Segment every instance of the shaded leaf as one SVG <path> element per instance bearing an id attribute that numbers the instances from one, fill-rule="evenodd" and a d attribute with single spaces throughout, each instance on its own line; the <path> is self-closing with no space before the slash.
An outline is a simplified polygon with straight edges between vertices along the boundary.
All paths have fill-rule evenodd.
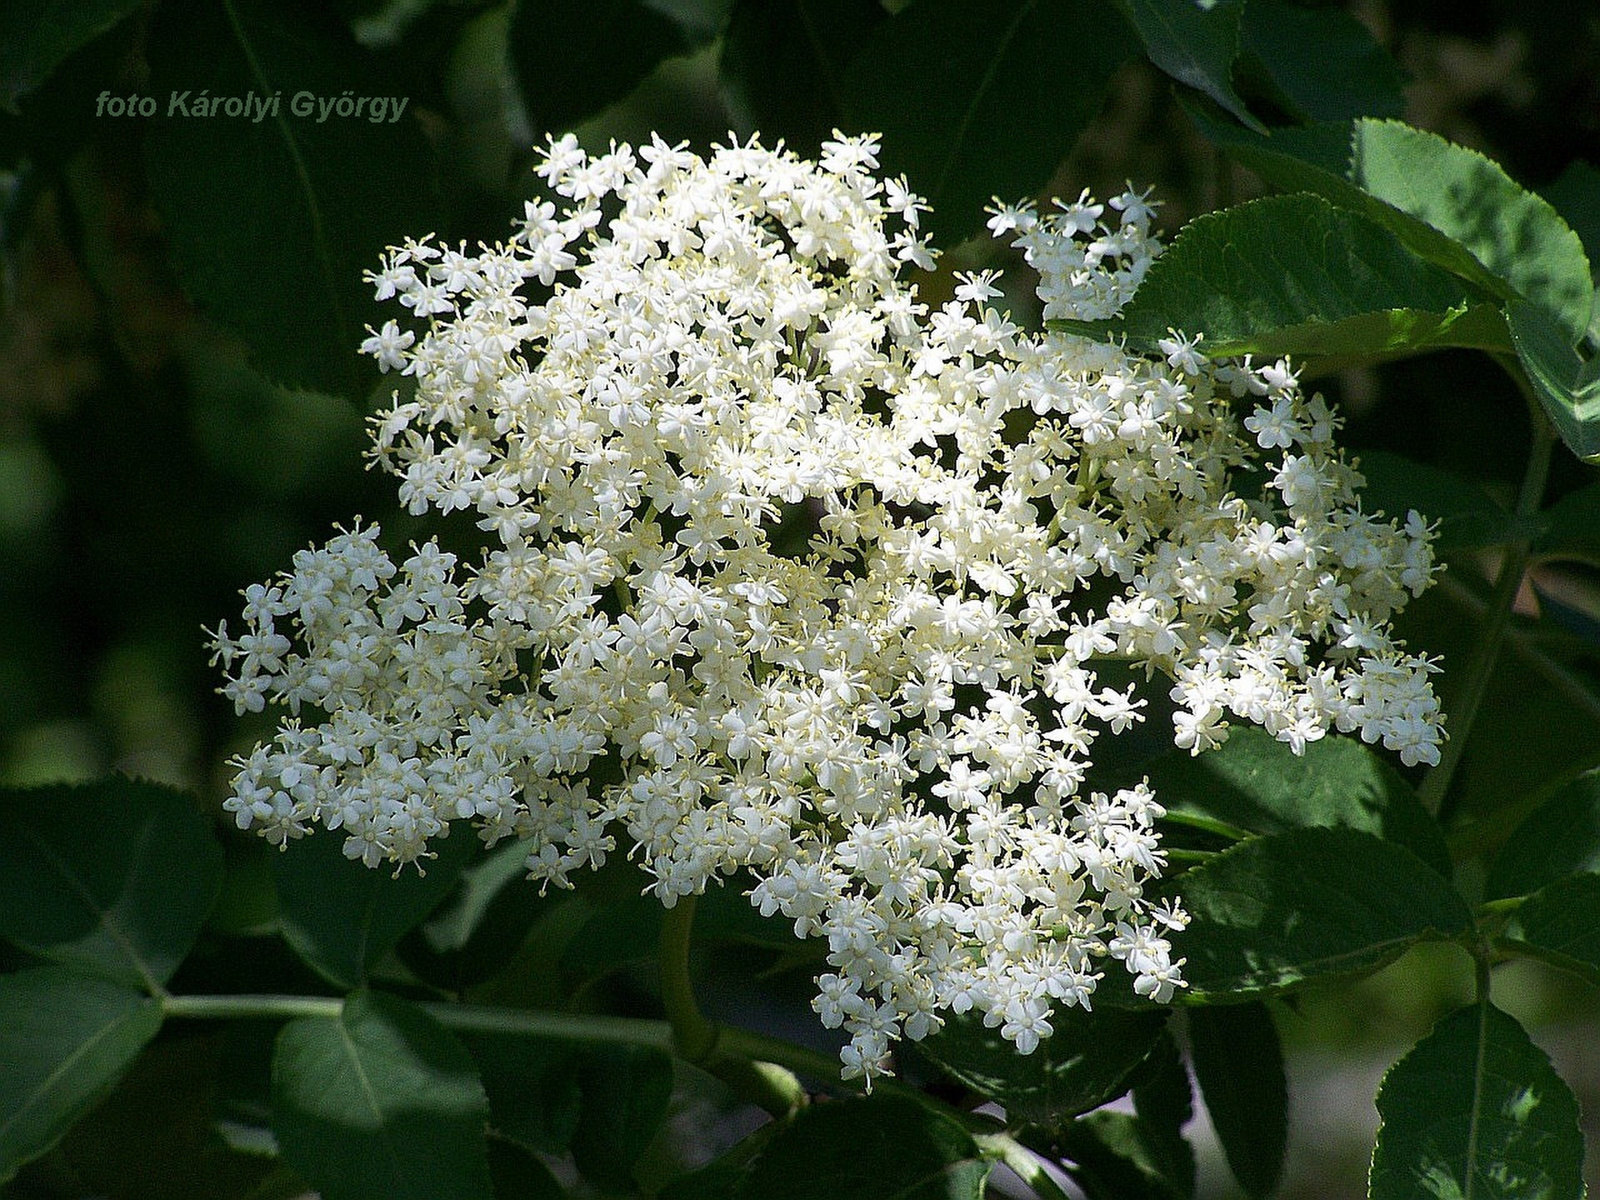
<path id="1" fill-rule="evenodd" d="M 449 1032 L 416 1006 L 393 996 L 364 992 L 349 999 L 340 1018 L 304 1018 L 288 1024 L 280 1034 L 273 1062 L 273 1123 L 285 1160 L 329 1200 L 484 1200 L 492 1194 L 484 1139 L 489 1107 L 469 1054 Z"/>
<path id="2" fill-rule="evenodd" d="M 1403 71 L 1363 24 L 1341 8 L 1310 8 L 1291 3 L 1248 3 L 1244 8 L 1240 40 L 1259 73 L 1269 80 L 1274 100 L 1296 121 L 1339 121 L 1364 116 L 1400 117 L 1404 111 Z"/>
<path id="3" fill-rule="evenodd" d="M 514 956 L 529 930 L 546 907 L 536 889 L 526 884 L 526 844 L 505 843 L 465 866 L 453 890 L 425 922 L 411 931 L 397 946 L 402 959 L 418 976 L 455 992 L 492 977 Z"/>
<path id="4" fill-rule="evenodd" d="M 496 1138 L 488 1142 L 488 1158 L 494 1196 L 499 1200 L 561 1200 L 569 1194 L 543 1161 L 517 1144 Z"/>
<path id="5" fill-rule="evenodd" d="M 801 154 L 813 157 L 835 129 L 850 130 L 853 126 L 844 95 L 844 74 L 862 43 L 888 17 L 878 0 L 744 0 L 735 7 L 723 43 L 718 74 L 740 135 L 761 132 L 770 144 L 780 137 Z"/>
<path id="6" fill-rule="evenodd" d="M 1600 984 L 1600 874 L 1583 873 L 1556 880 L 1535 893 L 1512 913 L 1503 932 L 1506 939 L 1557 965 L 1582 975 L 1592 983 Z"/>
<path id="7" fill-rule="evenodd" d="M 437 227 L 433 162 L 408 104 L 397 121 L 327 115 L 295 113 L 296 98 L 337 102 L 342 96 L 404 98 L 401 82 L 386 76 L 330 12 L 313 5 L 262 0 L 169 0 L 159 6 L 149 41 L 150 93 L 163 97 L 163 110 L 145 125 L 146 166 L 151 190 L 183 284 L 199 306 L 246 341 L 258 368 L 278 382 L 351 397 L 363 395 L 377 374 L 358 352 L 365 325 L 379 325 L 399 310 L 376 304 L 362 272 L 377 269 L 384 248 Z M 278 99 L 277 111 L 263 117 L 196 114 L 200 97 Z"/>
<path id="8" fill-rule="evenodd" d="M 1173 3 L 1169 0 L 1127 0 L 1131 17 L 1150 60 L 1170 77 L 1206 95 L 1242 123 L 1262 134 L 1267 128 L 1253 116 L 1235 90 L 1232 81 L 1233 64 L 1239 53 L 1241 18 L 1247 7 L 1242 0 L 1214 0 L 1210 3 Z"/>
<path id="9" fill-rule="evenodd" d="M 466 1034 L 464 1040 L 476 1061 L 490 1107 L 491 1126 L 496 1134 L 534 1151 L 552 1154 L 564 1154 L 570 1147 L 582 1113 L 583 1093 L 580 1071 L 588 1046 L 519 1035 Z"/>
<path id="10" fill-rule="evenodd" d="M 939 1032 L 916 1044 L 916 1048 L 965 1085 L 1002 1104 L 1011 1123 L 1027 1123 L 1054 1130 L 1072 1118 L 1126 1092 L 1133 1074 L 1164 1034 L 1165 1014 L 1104 1009 L 1090 1012 L 1074 1007 L 1056 1010 L 1050 1017 L 1054 1032 L 1031 1053 L 1023 1055 L 995 1029 L 988 1028 L 977 1014 L 952 1015 Z"/>
<path id="11" fill-rule="evenodd" d="M 1408 850 L 1367 833 L 1347 829 L 1311 828 L 1247 840 L 1187 872 L 1171 885 L 1191 915 L 1189 928 L 1173 935 L 1174 955 L 1188 958 L 1183 973 L 1190 986 L 1179 995 L 1193 1003 L 1228 1002 L 1291 990 L 1313 979 L 1372 971 L 1423 940 L 1460 936 L 1473 928 L 1472 912 L 1447 881 Z"/>
<path id="12" fill-rule="evenodd" d="M 1447 552 L 1501 545 L 1517 539 L 1523 529 L 1519 521 L 1475 482 L 1438 467 L 1386 451 L 1362 451 L 1358 466 L 1366 481 L 1361 490 L 1363 509 L 1403 520 L 1408 510 L 1417 509 L 1429 522 L 1439 525 L 1433 545 L 1437 551 Z"/>
<path id="13" fill-rule="evenodd" d="M 1507 320 L 1518 359 L 1545 413 L 1571 451 L 1587 462 L 1600 463 L 1600 354 L 1586 361 L 1572 347 L 1565 332 L 1545 311 L 1531 304 L 1518 302 L 1507 307 Z"/>
<path id="14" fill-rule="evenodd" d="M 1231 1171 L 1247 1195 L 1261 1198 L 1272 1193 L 1282 1175 L 1288 1135 L 1288 1096 L 1282 1051 L 1273 1018 L 1265 1006 L 1257 1002 L 1235 1006 L 1194 1008 L 1189 1013 L 1190 1048 L 1196 1079 Z"/>
<path id="15" fill-rule="evenodd" d="M 422 921 L 452 889 L 480 844 L 464 828 L 454 837 L 434 842 L 437 857 L 424 863 L 425 876 L 413 865 L 395 874 L 385 867 L 369 868 L 343 855 L 341 834 L 335 832 L 299 839 L 274 857 L 273 869 L 284 936 L 303 960 L 330 981 L 344 988 L 354 988 L 394 949 L 404 935 Z"/>
<path id="16" fill-rule="evenodd" d="M 1143 282 L 1116 320 L 1097 322 L 1051 322 L 1053 327 L 1086 332 L 1092 336 L 1124 335 L 1137 347 L 1151 348 L 1172 329 L 1205 332 L 1204 351 L 1216 355 L 1294 355 L 1315 360 L 1361 361 L 1452 346 L 1503 351 L 1509 345 L 1498 309 L 1447 272 L 1421 260 L 1391 232 L 1367 217 L 1310 194 L 1261 198 L 1193 220 L 1151 266 Z"/>
<path id="17" fill-rule="evenodd" d="M 1371 1167 L 1371 1200 L 1413 1200 L 1417 1197 L 1473 1197 L 1477 1200 L 1576 1200 L 1584 1193 L 1581 1169 L 1583 1143 L 1574 1096 L 1516 1020 L 1486 1003 L 1465 1008 L 1442 1019 L 1385 1077 L 1376 1101 L 1382 1122 Z"/>
<path id="18" fill-rule="evenodd" d="M 1485 898 L 1494 899 L 1530 894 L 1566 876 L 1582 872 L 1600 873 L 1600 769 L 1584 773 L 1561 788 L 1523 821 L 1500 848 L 1485 882 Z"/>
<path id="19" fill-rule="evenodd" d="M 508 47 L 532 126 L 543 133 L 560 134 L 630 94 L 664 59 L 687 53 L 692 47 L 684 28 L 654 5 L 636 0 L 521 0 L 512 19 L 508 35 Z"/>
<path id="20" fill-rule="evenodd" d="M 44 958 L 135 987 L 152 988 L 166 982 L 189 952 L 215 900 L 222 878 L 222 853 L 211 829 L 188 796 L 160 785 L 114 777 L 95 784 L 0 790 L 0 935 Z"/>
<path id="21" fill-rule="evenodd" d="M 1148 1161 L 1157 1168 L 1159 1175 L 1184 1196 L 1192 1195 L 1197 1180 L 1194 1149 L 1181 1132 L 1194 1116 L 1192 1090 L 1188 1071 L 1170 1034 L 1163 1032 L 1155 1048 L 1136 1074 L 1132 1091 L 1133 1102 L 1142 1132 L 1141 1143 Z"/>
<path id="22" fill-rule="evenodd" d="M 0 1183 L 10 1178 L 20 1165 L 49 1151 L 73 1124 L 105 1096 L 157 1032 L 163 1019 L 158 1001 L 114 983 L 55 967 L 40 967 L 0 977 L 0 1088 Z"/>
<path id="23" fill-rule="evenodd" d="M 1540 514 L 1545 527 L 1534 542 L 1534 553 L 1543 558 L 1579 560 L 1600 566 L 1600 484 L 1593 484 L 1569 494 Z"/>
<path id="24" fill-rule="evenodd" d="M 1112 73 L 1137 49 L 1134 35 L 1112 5 L 1071 0 L 921 0 L 880 25 L 861 46 L 843 80 L 844 107 L 858 127 L 883 133 L 882 163 L 889 174 L 905 173 L 913 190 L 929 199 L 934 211 L 923 219 L 937 244 L 950 246 L 981 230 L 991 198 L 1022 199 L 1041 189 L 1102 105 Z"/>
<path id="25" fill-rule="evenodd" d="M 1064 1133 L 1060 1143 L 1070 1161 L 1063 1166 L 1090 1200 L 1180 1200 L 1192 1194 L 1192 1177 L 1188 1183 L 1167 1175 L 1166 1136 L 1138 1117 L 1118 1111 L 1101 1111 L 1090 1114 L 1073 1123 Z"/>
<path id="26" fill-rule="evenodd" d="M 610 1044 L 593 1047 L 585 1052 L 580 1070 L 582 1103 L 571 1141 L 572 1153 L 580 1171 L 591 1180 L 613 1189 L 634 1191 L 633 1169 L 665 1118 L 673 1089 L 674 1070 L 672 1060 L 665 1052 L 648 1046 Z"/>
<path id="27" fill-rule="evenodd" d="M 814 1200 L 821 1195 L 831 1200 L 980 1200 L 991 1164 L 981 1159 L 975 1139 L 959 1123 L 904 1096 L 881 1092 L 874 1095 L 808 1106 L 766 1144 L 733 1194 L 739 1200 Z"/>
<path id="28" fill-rule="evenodd" d="M 1268 834 L 1313 827 L 1346 828 L 1367 832 L 1404 846 L 1441 874 L 1449 872 L 1450 858 L 1438 825 L 1421 805 L 1409 784 L 1381 755 L 1353 738 L 1330 736 L 1307 745 L 1301 756 L 1257 726 L 1245 725 L 1232 729 L 1226 744 L 1200 756 L 1169 750 L 1147 765 L 1146 772 L 1155 794 L 1169 811 L 1209 818 L 1250 833 Z"/>
<path id="29" fill-rule="evenodd" d="M 36 89 L 72 54 L 141 8 L 141 0 L 19 0 L 9 7 L 0 36 L 0 108 L 16 113 L 18 99 Z"/>

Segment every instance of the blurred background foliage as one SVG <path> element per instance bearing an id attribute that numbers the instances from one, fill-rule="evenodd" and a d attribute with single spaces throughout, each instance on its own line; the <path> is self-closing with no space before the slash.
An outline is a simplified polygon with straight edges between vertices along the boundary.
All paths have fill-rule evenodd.
<path id="1" fill-rule="evenodd" d="M 344 0 L 330 6 L 177 0 L 84 4 L 85 29 L 43 37 L 51 4 L 23 0 L 0 19 L 0 784 L 16 785 L 125 772 L 192 790 L 214 807 L 226 792 L 227 758 L 258 741 L 265 723 L 239 719 L 216 697 L 200 631 L 237 610 L 237 593 L 359 513 L 403 540 L 412 534 L 389 480 L 364 468 L 364 418 L 389 392 L 354 352 L 364 323 L 381 321 L 359 280 L 386 243 L 430 231 L 471 243 L 502 237 L 533 187 L 528 165 L 545 132 L 575 128 L 586 146 L 659 134 L 699 145 L 757 130 L 809 151 L 836 125 L 882 129 L 886 164 L 935 197 L 945 260 L 921 286 L 938 298 L 952 269 L 1011 264 L 977 241 L 977 209 L 997 189 L 1069 196 L 1152 184 L 1169 234 L 1189 218 L 1266 190 L 1196 132 L 1171 84 L 1101 4 L 926 0 L 914 6 L 966 31 L 977 48 L 936 39 L 879 56 L 894 9 L 868 0 L 684 0 L 488 3 L 477 0 Z M 1559 0 L 1358 0 L 1344 7 L 1349 42 L 1326 59 L 1372 75 L 1372 95 L 1396 94 L 1395 116 L 1491 155 L 1521 183 L 1552 195 L 1600 183 L 1573 162 L 1600 163 L 1600 9 Z M 1509 795 L 1536 797 L 1600 758 L 1600 591 L 1592 565 L 1542 566 L 1518 601 L 1521 618 L 1460 777 L 1461 844 L 1495 836 L 1472 819 Z M 1470 962 L 1446 948 L 1409 957 L 1351 991 L 1313 991 L 1278 1009 L 1297 1107 L 1289 1195 L 1358 1195 L 1375 1118 L 1370 1103 L 1378 1075 L 1434 1018 L 1470 994 Z M 1317 382 L 1344 406 L 1349 444 L 1454 472 L 1509 504 L 1526 458 L 1523 401 L 1481 355 L 1450 352 L 1339 373 Z M 272 147 L 247 120 L 167 118 L 173 91 L 236 95 L 252 86 L 227 22 L 248 22 L 265 69 L 315 93 L 407 97 L 401 122 L 299 121 L 307 172 L 333 197 L 324 227 L 309 232 L 293 195 L 273 195 Z M 1016 153 L 997 177 L 918 132 L 960 102 L 965 57 L 1020 21 L 1027 58 L 1009 105 Z M 1584 1101 L 1592 1147 L 1600 1111 L 1600 1055 L 1593 993 L 1526 963 L 1497 980 L 1496 1001 L 1530 1024 Z M 1444 581 L 1407 615 L 1411 645 L 1454 662 L 1469 641 L 1496 562 L 1462 551 Z M 1286 103 L 1271 81 L 1285 48 L 1263 33 L 1240 97 L 1256 113 Z M 158 1055 L 107 1104 L 125 1120 L 162 1087 Z M 531 920 L 533 957 L 570 942 L 583 914 Z M 157 118 L 97 116 L 101 93 L 155 97 Z M 735 970 L 728 1002 L 772 1005 L 780 988 Z M 1592 482 L 1592 470 L 1560 456 L 1548 498 Z M 235 873 L 265 875 L 262 847 L 241 838 L 231 849 Z M 628 972 L 605 960 L 598 973 L 626 1000 Z M 1225 1172 L 1202 1167 L 1203 1192 L 1226 1194 Z M 121 1195 L 163 1195 L 156 1182 L 123 1180 Z M 136 1136 L 95 1153 L 136 1160 Z M 271 924 L 270 910 L 236 914 L 240 929 Z M 1600 230 L 1581 228 L 1594 259 Z"/>

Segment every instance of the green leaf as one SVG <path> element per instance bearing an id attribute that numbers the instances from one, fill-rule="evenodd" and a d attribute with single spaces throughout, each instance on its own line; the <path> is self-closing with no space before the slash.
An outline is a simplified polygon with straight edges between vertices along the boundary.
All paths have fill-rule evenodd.
<path id="1" fill-rule="evenodd" d="M 981 1158 L 976 1141 L 961 1124 L 905 1096 L 881 1092 L 874 1095 L 809 1106 L 768 1142 L 733 1195 L 738 1200 L 864 1200 L 980 1200 L 991 1164 Z"/>
<path id="2" fill-rule="evenodd" d="M 934 209 L 923 222 L 938 244 L 950 246 L 982 230 L 985 209 L 996 195 L 1008 201 L 1029 197 L 1042 188 L 1101 107 L 1113 72 L 1136 51 L 1134 35 L 1111 5 L 1072 0 L 920 0 L 881 25 L 861 45 L 843 79 L 843 106 L 857 127 L 883 133 L 882 163 L 889 174 L 905 173 L 913 190 L 929 199 Z"/>
<path id="3" fill-rule="evenodd" d="M 762 133 L 770 144 L 781 136 L 791 148 L 811 157 L 835 129 L 850 130 L 854 125 L 845 106 L 843 75 L 859 47 L 888 16 L 877 0 L 742 0 L 733 11 L 719 61 L 720 82 L 739 134 Z"/>
<path id="4" fill-rule="evenodd" d="M 1534 553 L 1542 558 L 1584 561 L 1592 565 L 1600 565 L 1600 483 L 1570 493 L 1540 515 L 1545 527 L 1533 544 Z"/>
<path id="5" fill-rule="evenodd" d="M 1248 127 L 1264 134 L 1267 128 L 1251 114 L 1232 84 L 1232 69 L 1240 49 L 1240 24 L 1246 6 L 1242 0 L 1212 0 L 1208 3 L 1180 2 L 1169 0 L 1127 0 L 1130 12 L 1148 58 L 1171 78 L 1205 94 Z"/>
<path id="6" fill-rule="evenodd" d="M 1508 348 L 1500 312 L 1459 280 L 1419 258 L 1384 226 L 1311 194 L 1265 197 L 1200 217 L 1186 226 L 1156 262 L 1118 318 L 1110 322 L 1052 322 L 1053 327 L 1125 335 L 1136 347 L 1151 348 L 1173 328 L 1205 333 L 1204 351 L 1217 355 L 1294 355 L 1314 360 L 1363 361 L 1451 346 L 1496 350 Z"/>
<path id="7" fill-rule="evenodd" d="M 1589 162 L 1578 160 L 1570 164 L 1557 179 L 1543 190 L 1544 197 L 1581 239 L 1592 268 L 1600 266 L 1600 170 Z"/>
<path id="8" fill-rule="evenodd" d="M 404 81 L 387 76 L 332 15 L 317 6 L 273 0 L 177 0 L 159 5 L 148 41 L 151 93 L 162 98 L 162 111 L 144 126 L 148 184 L 184 285 L 200 308 L 242 337 L 262 372 L 285 384 L 352 397 L 364 395 L 377 372 L 358 354 L 364 327 L 404 314 L 395 305 L 378 306 L 361 274 L 377 268 L 385 247 L 437 227 L 433 161 L 408 105 L 396 121 L 319 114 L 318 104 L 346 97 L 407 98 Z M 214 98 L 278 98 L 277 109 L 257 121 L 248 116 L 196 115 L 202 92 Z M 314 105 L 307 116 L 295 112 L 296 101 L 309 97 Z"/>
<path id="9" fill-rule="evenodd" d="M 1264 1005 L 1258 1002 L 1235 1006 L 1195 1008 L 1189 1012 L 1190 1050 L 1196 1078 L 1229 1166 L 1244 1192 L 1251 1197 L 1267 1197 L 1275 1188 L 1283 1172 L 1288 1130 L 1288 1094 L 1281 1046 L 1272 1016 Z"/>
<path id="10" fill-rule="evenodd" d="M 437 857 L 393 873 L 387 867 L 369 868 L 344 856 L 339 832 L 325 832 L 298 840 L 273 857 L 273 869 L 284 936 L 301 958 L 331 982 L 348 989 L 357 986 L 396 946 L 403 936 L 435 909 L 455 885 L 480 845 L 467 829 L 458 829 L 455 836 L 434 843 Z"/>
<path id="11" fill-rule="evenodd" d="M 1024 1056 L 974 1013 L 951 1017 L 939 1032 L 916 1044 L 916 1048 L 965 1085 L 1002 1104 L 1011 1123 L 1030 1123 L 1053 1131 L 1076 1115 L 1097 1107 L 1127 1091 L 1132 1075 L 1164 1034 L 1165 1014 L 1104 1009 L 1090 1012 L 1074 1007 L 1056 1010 L 1050 1017 L 1054 1032 L 1031 1053 Z"/>
<path id="12" fill-rule="evenodd" d="M 1461 936 L 1473 928 L 1473 914 L 1448 882 L 1408 849 L 1351 829 L 1311 828 L 1247 840 L 1187 872 L 1172 885 L 1193 918 L 1187 930 L 1173 934 L 1174 955 L 1188 958 L 1183 973 L 1190 986 L 1179 995 L 1196 1004 L 1231 1002 L 1288 991 L 1316 978 L 1372 972 L 1420 941 Z"/>
<path id="13" fill-rule="evenodd" d="M 109 30 L 142 7 L 141 0 L 21 0 L 11 5 L 0 33 L 0 109 L 17 112 L 17 101 L 43 83 L 70 55 Z"/>
<path id="14" fill-rule="evenodd" d="M 1600 874 L 1584 873 L 1556 880 L 1532 895 L 1510 916 L 1503 934 L 1505 939 L 1557 965 L 1581 975 L 1593 984 L 1600 984 Z"/>
<path id="15" fill-rule="evenodd" d="M 1600 354 L 1585 362 L 1570 344 L 1565 331 L 1548 314 L 1533 305 L 1519 302 L 1507 307 L 1507 321 L 1519 361 L 1545 413 L 1571 451 L 1586 462 L 1600 463 Z"/>
<path id="16" fill-rule="evenodd" d="M 1583 1142 L 1574 1096 L 1516 1020 L 1486 1003 L 1465 1008 L 1442 1019 L 1385 1077 L 1376 1101 L 1382 1122 L 1371 1167 L 1371 1200 L 1415 1200 L 1420 1197 L 1520 1200 L 1578 1200 L 1584 1190 L 1582 1175 Z"/>
<path id="17" fill-rule="evenodd" d="M 1525 819 L 1500 848 L 1485 882 L 1485 898 L 1494 899 L 1530 894 L 1566 876 L 1582 872 L 1600 873 L 1600 770 L 1592 770 L 1567 783 Z"/>
<path id="18" fill-rule="evenodd" d="M 81 975 L 59 967 L 39 967 L 0 977 L 0 1082 L 0 1183 L 10 1178 L 20 1165 L 49 1151 L 68 1129 L 108 1093 L 162 1025 L 159 1002 L 110 981 Z"/>
<path id="19" fill-rule="evenodd" d="M 569 1194 L 543 1161 L 516 1143 L 495 1138 L 488 1141 L 488 1158 L 494 1197 L 509 1200 L 562 1200 Z"/>
<path id="20" fill-rule="evenodd" d="M 1194 1116 L 1193 1098 L 1189 1073 L 1170 1034 L 1164 1031 L 1154 1050 L 1136 1074 L 1132 1091 L 1135 1110 L 1142 1133 L 1140 1141 L 1146 1160 L 1183 1196 L 1193 1195 L 1196 1179 L 1196 1166 L 1193 1148 L 1181 1132 Z"/>
<path id="21" fill-rule="evenodd" d="M 280 1034 L 273 1062 L 273 1125 L 286 1161 L 329 1200 L 487 1200 L 491 1192 L 484 1137 L 489 1107 L 469 1054 L 451 1034 L 415 1005 L 382 993 L 361 992 L 349 999 L 340 1018 L 304 1018 L 288 1024 Z"/>
<path id="22" fill-rule="evenodd" d="M 612 1189 L 634 1191 L 633 1169 L 666 1116 L 673 1088 L 674 1071 L 671 1058 L 664 1052 L 647 1046 L 616 1044 L 590 1048 L 583 1057 L 580 1077 L 583 1101 L 570 1146 L 577 1166 L 587 1178 Z"/>
<path id="23" fill-rule="evenodd" d="M 492 977 L 516 954 L 526 935 L 546 907 L 536 889 L 525 883 L 527 845 L 506 842 L 465 867 L 452 892 L 424 923 L 412 930 L 399 944 L 398 951 L 406 965 L 424 979 L 456 992 Z"/>
<path id="24" fill-rule="evenodd" d="M 1522 525 L 1475 482 L 1435 466 L 1386 451 L 1362 451 L 1358 466 L 1366 481 L 1361 490 L 1363 509 L 1401 519 L 1414 508 L 1430 522 L 1439 524 L 1434 544 L 1436 551 L 1448 552 L 1506 544 L 1521 535 Z"/>
<path id="25" fill-rule="evenodd" d="M 1169 1176 L 1166 1155 L 1165 1136 L 1141 1118 L 1119 1111 L 1100 1111 L 1086 1115 L 1063 1132 L 1061 1147 L 1071 1161 L 1064 1166 L 1071 1177 L 1091 1200 L 1182 1200 L 1193 1193 L 1192 1175 L 1187 1185 Z"/>
<path id="26" fill-rule="evenodd" d="M 221 886 L 222 853 L 212 831 L 187 795 L 159 785 L 114 777 L 89 785 L 0 790 L 0 935 L 42 958 L 133 986 L 151 990 L 166 982 L 191 949 Z"/>
<path id="27" fill-rule="evenodd" d="M 1499 165 L 1476 152 L 1397 121 L 1367 119 L 1280 130 L 1265 138 L 1195 113 L 1197 120 L 1211 137 L 1270 184 L 1288 191 L 1313 191 L 1390 229 L 1412 252 L 1499 298 L 1529 300 L 1551 316 L 1571 346 L 1589 326 L 1594 286 L 1581 241 L 1546 201 L 1516 184 Z"/>
<path id="28" fill-rule="evenodd" d="M 1438 825 L 1420 804 L 1412 788 L 1381 755 L 1353 738 L 1331 736 L 1308 744 L 1301 756 L 1260 728 L 1246 725 L 1232 729 L 1226 744 L 1199 757 L 1175 750 L 1164 753 L 1147 765 L 1148 778 L 1158 799 L 1171 812 L 1208 818 L 1250 833 L 1270 834 L 1311 827 L 1344 828 L 1367 832 L 1406 847 L 1442 875 L 1450 870 L 1450 858 Z"/>
<path id="29" fill-rule="evenodd" d="M 1334 121 L 1366 116 L 1400 117 L 1404 111 L 1403 72 L 1362 23 L 1340 8 L 1304 8 L 1294 3 L 1246 3 L 1240 37 L 1253 68 L 1270 83 L 1274 100 L 1296 121 Z"/>
<path id="30" fill-rule="evenodd" d="M 478 1066 L 490 1107 L 491 1127 L 496 1134 L 540 1153 L 563 1154 L 570 1148 L 583 1111 L 582 1063 L 589 1048 L 574 1043 L 511 1035 L 473 1034 L 464 1039 Z"/>
<path id="31" fill-rule="evenodd" d="M 629 95 L 663 60 L 689 52 L 692 43 L 682 27 L 652 4 L 635 0 L 522 0 L 513 16 L 508 35 L 509 51 L 521 85 L 522 97 L 533 127 L 542 133 L 560 134 Z"/>

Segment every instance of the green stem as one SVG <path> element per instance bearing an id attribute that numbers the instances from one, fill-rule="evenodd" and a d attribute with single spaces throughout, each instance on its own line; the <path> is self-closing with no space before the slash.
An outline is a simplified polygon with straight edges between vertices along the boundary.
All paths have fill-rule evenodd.
<path id="1" fill-rule="evenodd" d="M 1444 823 L 1453 810 L 1449 790 L 1494 671 L 1510 622 L 1515 600 L 1532 558 L 1532 533 L 1522 532 L 1507 548 L 1486 611 L 1480 637 L 1450 704 L 1450 737 L 1443 747 L 1440 763 L 1431 770 L 1418 791 L 1423 805 Z M 1533 440 L 1515 511 L 1522 530 L 1530 530 L 1542 503 L 1556 435 L 1549 421 L 1536 408 L 1531 415 Z"/>
<path id="2" fill-rule="evenodd" d="M 1069 1200 L 1066 1193 L 1049 1173 L 1039 1158 L 1009 1135 L 1002 1133 L 975 1134 L 975 1139 L 986 1157 L 1003 1162 L 1042 1200 Z"/>
<path id="3" fill-rule="evenodd" d="M 701 1064 L 710 1058 L 717 1045 L 719 1031 L 700 1011 L 694 997 L 690 967 L 691 936 L 697 897 L 691 894 L 681 898 L 664 912 L 660 938 L 660 962 L 662 999 L 668 1021 L 673 1031 L 677 1052 L 690 1063 Z"/>

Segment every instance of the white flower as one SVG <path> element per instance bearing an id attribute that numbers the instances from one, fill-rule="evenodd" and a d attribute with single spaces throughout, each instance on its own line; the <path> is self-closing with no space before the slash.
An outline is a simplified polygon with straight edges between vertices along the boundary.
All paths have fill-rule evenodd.
<path id="1" fill-rule="evenodd" d="M 754 874 L 751 903 L 828 945 L 815 1008 L 825 1024 L 846 1029 L 845 1074 L 887 1072 L 893 1040 L 927 1036 L 948 1012 L 978 1011 L 1025 1053 L 1050 1034 L 1052 1005 L 1090 1004 L 1107 958 L 1123 963 L 1138 993 L 1165 1003 L 1183 981 L 1166 935 L 1188 918 L 1144 899 L 1165 866 L 1154 824 L 1164 812 L 1147 788 L 1083 795 L 1095 743 L 1142 720 L 1143 684 L 1120 691 L 1100 683 L 1099 659 L 1118 654 L 1170 681 L 1177 746 L 1199 753 L 1225 740 L 1230 718 L 1257 722 L 1298 751 L 1333 727 L 1382 744 L 1408 763 L 1436 762 L 1443 731 L 1426 661 L 1407 655 L 1388 632 L 1392 616 L 1433 574 L 1427 527 L 1360 513 L 1354 472 L 1331 445 L 1335 418 L 1282 361 L 1265 368 L 1204 358 L 1199 335 L 1163 338 L 1157 358 L 1073 336 L 1024 333 L 986 305 L 1000 294 L 993 271 L 962 278 L 955 301 L 930 314 L 903 273 L 933 260 L 916 227 L 924 205 L 900 183 L 877 180 L 875 138 L 836 136 L 817 165 L 752 141 L 699 156 L 661 141 L 589 157 L 571 135 L 552 141 L 538 170 L 553 196 L 529 204 L 510 241 L 476 253 L 408 242 L 369 278 L 408 312 L 362 345 L 416 388 L 373 420 L 374 452 L 413 514 L 470 513 L 492 544 L 470 563 L 429 542 L 394 557 L 369 525 L 299 554 L 281 579 L 246 592 L 243 630 L 212 637 L 227 693 L 242 713 L 275 705 L 290 713 L 272 742 L 240 760 L 228 812 L 280 845 L 322 826 L 366 864 L 416 862 L 453 822 L 472 822 L 485 842 L 519 838 L 533 879 L 563 887 L 625 844 L 668 905 L 742 869 Z M 1001 207 L 990 226 L 1023 249 L 1047 315 L 1092 320 L 1115 314 L 1159 253 L 1146 196 L 1129 192 L 1103 207 L 1085 195 L 1047 215 Z"/>

